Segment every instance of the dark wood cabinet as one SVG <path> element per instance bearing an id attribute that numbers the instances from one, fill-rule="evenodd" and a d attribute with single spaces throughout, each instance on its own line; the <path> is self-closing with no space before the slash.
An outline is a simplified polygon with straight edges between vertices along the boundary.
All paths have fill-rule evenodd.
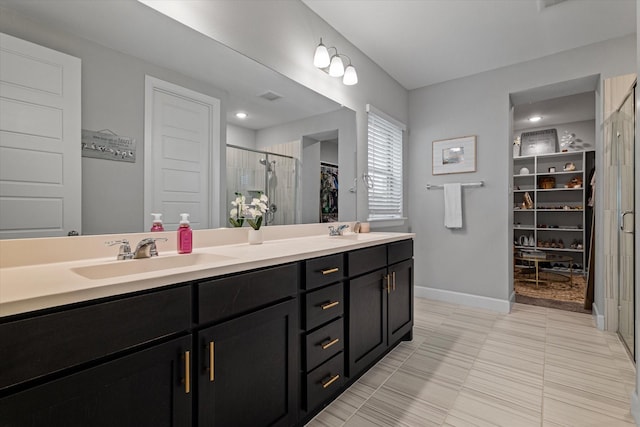
<path id="1" fill-rule="evenodd" d="M 390 346 L 412 331 L 413 323 L 414 288 L 413 283 L 413 258 L 405 261 L 388 266 L 388 271 L 390 275 L 391 285 L 388 294 L 388 340 Z"/>
<path id="2" fill-rule="evenodd" d="M 0 319 L 0 427 L 143 427 L 288 426 L 303 425 L 400 340 L 410 338 L 413 324 L 413 240 L 406 240 L 291 263 L 50 309 Z"/>
<path id="3" fill-rule="evenodd" d="M 386 280 L 386 267 L 350 280 L 348 288 L 348 358 L 349 364 L 348 375 L 352 377 L 377 359 L 387 349 L 387 305 Z"/>
<path id="4" fill-rule="evenodd" d="M 114 427 L 182 427 L 191 425 L 191 405 L 193 392 L 190 374 L 191 366 L 191 336 L 185 336 L 98 365 L 28 389 L 0 399 L 0 427 Z"/>
<path id="5" fill-rule="evenodd" d="M 297 422 L 297 407 L 298 385 L 297 379 L 298 343 L 297 300 L 291 300 L 220 324 L 198 332 L 199 355 L 198 360 L 198 426 L 235 426 L 239 427 L 278 426 L 292 426 Z"/>
<path id="6" fill-rule="evenodd" d="M 410 339 L 413 325 L 413 244 L 412 239 L 350 252 L 348 266 L 349 279 L 346 294 L 348 309 L 347 319 L 348 325 L 348 377 L 353 378 L 358 376 L 386 352 L 403 338 Z M 363 271 L 368 273 L 361 275 Z"/>

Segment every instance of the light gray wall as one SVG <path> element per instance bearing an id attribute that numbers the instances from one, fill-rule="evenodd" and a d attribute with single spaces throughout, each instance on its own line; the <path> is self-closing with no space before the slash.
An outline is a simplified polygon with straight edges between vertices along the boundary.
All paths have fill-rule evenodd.
<path id="1" fill-rule="evenodd" d="M 228 124 L 227 127 L 227 144 L 233 145 L 246 148 L 255 149 L 256 147 L 256 131 L 251 129 L 244 128 L 236 125 Z"/>
<path id="2" fill-rule="evenodd" d="M 415 242 L 415 284 L 419 286 L 508 301 L 513 291 L 512 278 L 512 247 L 510 178 L 511 172 L 512 132 L 510 128 L 510 93 L 596 74 L 603 78 L 633 72 L 636 68 L 636 35 L 575 49 L 547 57 L 411 91 L 409 97 L 410 127 L 408 164 L 410 176 L 409 192 L 409 215 L 413 232 L 417 234 Z M 477 135 L 477 172 L 465 174 L 433 176 L 431 172 L 432 154 L 432 141 L 466 135 Z M 425 183 L 463 182 L 485 180 L 485 188 L 463 189 L 464 229 L 452 231 L 443 227 L 443 194 L 441 190 L 425 190 Z M 596 296 L 602 305 L 602 294 Z"/>
<path id="3" fill-rule="evenodd" d="M 321 141 L 320 150 L 321 148 L 320 161 L 323 162 L 330 163 L 338 166 L 339 155 L 338 146 L 338 141 Z"/>
<path id="4" fill-rule="evenodd" d="M 302 138 L 301 181 L 301 223 L 315 223 L 319 222 L 320 213 L 320 169 L 321 147 L 321 142 L 308 138 Z"/>
<path id="5" fill-rule="evenodd" d="M 143 232 L 145 216 L 151 214 L 144 211 L 143 203 L 144 109 L 144 87 L 146 74 L 216 98 L 221 99 L 221 125 L 220 138 L 222 142 L 220 156 L 223 165 L 225 160 L 225 146 L 226 128 L 225 123 L 227 94 L 223 90 L 189 78 L 173 71 L 159 67 L 89 41 L 51 29 L 42 24 L 30 21 L 19 15 L 0 13 L 0 31 L 31 42 L 75 56 L 82 60 L 82 128 L 95 131 L 108 129 L 120 135 L 135 138 L 137 146 L 136 163 L 130 163 L 87 158 L 82 157 L 82 234 L 96 234 L 120 232 Z M 226 212 L 221 212 L 221 218 L 226 218 Z"/>
<path id="6" fill-rule="evenodd" d="M 338 129 L 338 152 L 341 182 L 347 184 L 340 186 L 338 203 L 340 221 L 352 221 L 360 216 L 360 211 L 356 211 L 356 195 L 348 190 L 351 186 L 356 176 L 356 130 L 354 116 L 358 114 L 346 107 L 336 111 L 260 130 L 257 132 L 256 147 L 260 149 L 287 142 L 301 141 L 304 136 L 312 135 Z M 319 177 L 319 162 L 318 165 L 318 173 L 315 177 Z M 305 165 L 301 164 L 304 173 Z"/>

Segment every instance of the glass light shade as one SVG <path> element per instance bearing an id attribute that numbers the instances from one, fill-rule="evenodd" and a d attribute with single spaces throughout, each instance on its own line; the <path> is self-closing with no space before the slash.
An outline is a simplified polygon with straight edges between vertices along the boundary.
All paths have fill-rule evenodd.
<path id="1" fill-rule="evenodd" d="M 320 43 L 316 49 L 314 57 L 314 65 L 318 68 L 325 68 L 329 66 L 330 62 L 330 58 L 328 50 L 324 44 Z"/>
<path id="2" fill-rule="evenodd" d="M 329 68 L 329 75 L 333 77 L 339 77 L 343 76 L 345 71 L 344 69 L 344 65 L 341 59 L 338 55 L 334 55 L 331 59 L 330 65 Z"/>
<path id="3" fill-rule="evenodd" d="M 350 64 L 346 68 L 344 73 L 343 82 L 346 85 L 354 85 L 358 83 L 358 79 L 355 67 Z"/>

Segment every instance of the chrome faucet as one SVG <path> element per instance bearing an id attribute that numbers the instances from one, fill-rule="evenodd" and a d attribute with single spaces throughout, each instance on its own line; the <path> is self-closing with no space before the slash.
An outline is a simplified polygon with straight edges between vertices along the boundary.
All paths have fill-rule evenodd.
<path id="1" fill-rule="evenodd" d="M 155 256 L 158 256 L 158 253 L 156 245 L 156 241 L 160 240 L 163 241 L 167 241 L 167 238 L 143 238 L 138 244 L 133 254 L 133 259 L 148 258 Z"/>
<path id="2" fill-rule="evenodd" d="M 329 236 L 339 236 L 343 235 L 343 231 L 348 228 L 349 228 L 349 225 L 344 224 L 337 227 L 332 226 L 328 226 L 329 232 Z"/>
<path id="3" fill-rule="evenodd" d="M 104 242 L 108 245 L 112 246 L 120 244 L 117 260 L 125 260 L 132 259 L 149 258 L 158 255 L 157 247 L 155 242 L 158 240 L 167 241 L 167 238 L 144 238 L 138 244 L 134 252 L 131 251 L 131 247 L 129 241 L 126 239 Z"/>
<path id="4" fill-rule="evenodd" d="M 117 260 L 124 260 L 133 258 L 133 254 L 131 252 L 130 242 L 126 239 L 122 239 L 120 240 L 108 241 L 104 243 L 109 246 L 113 246 L 120 243 L 119 252 L 118 250 Z"/>

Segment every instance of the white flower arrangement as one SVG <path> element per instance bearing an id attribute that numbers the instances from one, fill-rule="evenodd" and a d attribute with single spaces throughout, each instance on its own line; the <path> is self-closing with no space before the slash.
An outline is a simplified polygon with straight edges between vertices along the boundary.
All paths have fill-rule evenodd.
<path id="1" fill-rule="evenodd" d="M 230 216 L 229 221 L 234 227 L 242 227 L 244 220 L 244 212 L 246 208 L 245 201 L 245 196 L 235 191 L 236 199 L 230 203 L 233 207 L 230 212 Z"/>
<path id="2" fill-rule="evenodd" d="M 233 207 L 230 212 L 229 222 L 235 227 L 242 227 L 245 220 L 253 229 L 257 230 L 261 227 L 263 220 L 263 216 L 268 210 L 268 197 L 261 193 L 259 198 L 253 198 L 251 204 L 246 204 L 246 197 L 240 193 L 236 192 L 236 199 L 230 203 Z"/>
<path id="3" fill-rule="evenodd" d="M 247 209 L 247 215 L 246 219 L 249 224 L 253 229 L 257 230 L 261 227 L 263 220 L 263 216 L 268 210 L 268 197 L 261 193 L 259 198 L 253 198 L 251 205 Z"/>

